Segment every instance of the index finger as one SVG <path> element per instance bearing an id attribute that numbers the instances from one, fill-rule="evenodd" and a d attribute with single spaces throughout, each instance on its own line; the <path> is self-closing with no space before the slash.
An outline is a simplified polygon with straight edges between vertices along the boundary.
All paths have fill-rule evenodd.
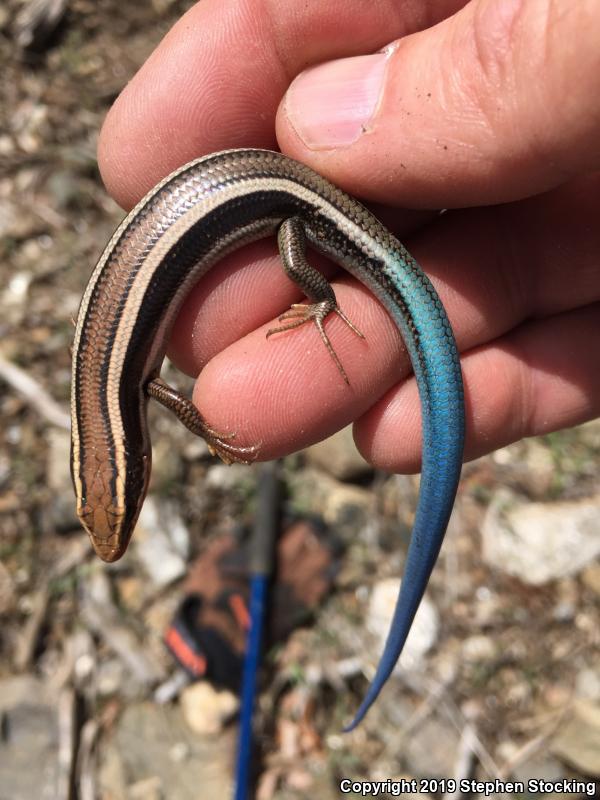
<path id="1" fill-rule="evenodd" d="M 117 99 L 106 120 L 100 136 L 98 157 L 101 173 L 108 190 L 123 207 L 130 208 L 154 184 L 177 167 L 199 155 L 233 147 L 276 147 L 275 118 L 278 105 L 293 78 L 303 69 L 320 61 L 376 51 L 392 38 L 399 38 L 437 22 L 464 4 L 464 0 L 431 1 L 400 8 L 393 0 L 369 4 L 368 13 L 362 0 L 319 0 L 303 6 L 300 13 L 295 4 L 262 0 L 203 0 L 182 17 Z"/>

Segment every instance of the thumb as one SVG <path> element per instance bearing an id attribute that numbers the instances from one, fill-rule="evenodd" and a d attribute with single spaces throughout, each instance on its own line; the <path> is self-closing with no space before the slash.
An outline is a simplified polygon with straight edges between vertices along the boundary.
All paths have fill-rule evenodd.
<path id="1" fill-rule="evenodd" d="M 398 40 L 379 53 L 335 60 L 304 71 L 291 83 L 276 118 L 280 149 L 306 163 L 351 192 L 372 200 L 416 207 L 446 207 L 503 202 L 540 192 L 600 163 L 600 17 L 597 0 L 554 2 L 550 0 L 475 0 L 436 26 Z"/>

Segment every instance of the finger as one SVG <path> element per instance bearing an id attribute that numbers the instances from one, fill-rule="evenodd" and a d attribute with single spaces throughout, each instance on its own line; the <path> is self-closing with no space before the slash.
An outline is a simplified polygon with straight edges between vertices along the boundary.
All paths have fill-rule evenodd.
<path id="1" fill-rule="evenodd" d="M 257 328 L 271 322 L 290 307 L 292 303 L 305 300 L 302 291 L 283 271 L 274 236 L 271 240 L 264 240 L 251 244 L 227 256 L 192 289 L 178 314 L 169 344 L 169 356 L 179 368 L 191 375 L 197 375 L 210 359 L 239 339 L 249 334 Z M 401 215 L 396 212 L 393 226 L 399 236 L 423 226 L 424 213 L 403 211 Z M 320 254 L 310 250 L 310 263 L 329 279 L 341 270 Z"/>
<path id="2" fill-rule="evenodd" d="M 453 207 L 509 201 L 548 189 L 579 173 L 600 165 L 600 48 L 600 17 L 596 0 L 566 5 L 545 0 L 533 3 L 473 0 L 459 12 L 437 25 L 395 42 L 385 52 L 333 61 L 305 70 L 292 84 L 278 113 L 277 136 L 281 150 L 304 162 L 356 195 L 381 201 L 423 207 Z"/>
<path id="3" fill-rule="evenodd" d="M 441 293 L 462 348 L 473 347 L 502 335 L 531 316 L 547 316 L 600 300 L 600 230 L 596 220 L 600 191 L 600 172 L 537 197 L 498 208 L 450 212 L 405 241 Z M 284 274 L 273 242 L 258 242 L 227 258 L 218 269 L 210 272 L 189 295 L 176 323 L 169 354 L 179 367 L 196 376 L 211 358 L 264 324 L 271 328 L 275 318 L 304 295 Z M 310 250 L 310 261 L 330 279 L 337 269 Z M 273 344 L 262 340 L 261 360 L 269 362 Z M 380 305 L 375 325 L 384 324 L 389 317 Z M 347 296 L 353 307 L 341 306 L 352 320 L 355 302 L 351 291 Z M 347 280 L 346 287 L 359 287 L 355 280 Z M 402 223 L 412 222 L 403 214 Z M 293 344 L 295 336 L 285 338 Z M 353 360 L 352 349 L 346 359 Z"/>
<path id="4" fill-rule="evenodd" d="M 509 334 L 511 330 L 533 316 L 550 316 L 600 299 L 600 265 L 597 258 L 600 232 L 590 223 L 596 207 L 585 190 L 596 186 L 588 179 L 541 197 L 505 207 L 503 216 L 491 209 L 458 212 L 442 217 L 437 225 L 409 241 L 409 247 L 426 269 L 448 310 L 461 351 L 471 349 Z M 351 389 L 346 388 L 314 330 L 304 328 L 265 342 L 264 333 L 273 326 L 271 320 L 211 360 L 199 378 L 194 396 L 202 412 L 216 428 L 227 430 L 232 428 L 254 434 L 242 443 L 263 442 L 269 456 L 292 451 L 326 435 L 365 412 L 386 391 L 409 374 L 409 364 L 397 330 L 380 304 L 350 278 L 333 284 L 342 309 L 366 336 L 366 342 L 357 339 L 338 319 L 327 322 L 330 339 L 349 376 Z"/>
<path id="5" fill-rule="evenodd" d="M 491 344 L 480 347 L 464 355 L 461 360 L 466 393 L 467 421 L 466 460 L 472 459 L 527 436 L 543 434 L 584 422 L 600 415 L 600 373 L 597 368 L 600 345 L 600 303 L 585 308 L 529 323 Z M 358 446 L 365 458 L 380 468 L 394 472 L 412 472 L 419 469 L 421 457 L 421 415 L 416 382 L 411 379 L 387 394 L 355 424 L 354 435 Z"/>
<path id="6" fill-rule="evenodd" d="M 275 147 L 274 124 L 276 109 L 291 79 L 307 65 L 334 58 L 375 51 L 392 37 L 400 37 L 438 21 L 462 5 L 465 0 L 439 0 L 399 6 L 392 0 L 372 3 L 367 14 L 362 0 L 319 0 L 304 5 L 300 13 L 295 3 L 268 2 L 264 0 L 203 0 L 183 16 L 120 95 L 106 119 L 99 141 L 99 165 L 107 188 L 122 206 L 129 208 L 162 177 L 193 158 L 206 153 L 233 147 Z"/>
<path id="7" fill-rule="evenodd" d="M 334 313 L 325 321 L 325 328 L 334 349 L 349 378 L 350 386 L 345 383 L 314 325 L 307 324 L 295 330 L 266 337 L 267 330 L 276 326 L 275 319 L 236 342 L 209 361 L 196 382 L 193 399 L 203 416 L 215 429 L 236 432 L 236 443 L 243 445 L 261 443 L 259 458 L 264 460 L 299 449 L 310 442 L 317 441 L 366 412 L 373 402 L 373 392 L 378 396 L 411 372 L 395 325 L 374 297 L 362 286 L 344 280 L 335 282 L 334 286 L 339 305 L 366 338 L 362 340 Z"/>
<path id="8" fill-rule="evenodd" d="M 274 319 L 302 296 L 298 288 L 284 273 L 275 242 L 264 240 L 250 245 L 226 257 L 217 269 L 212 270 L 189 294 L 178 316 L 170 339 L 169 356 L 176 366 L 191 375 L 198 375 L 210 359 L 237 341 Z M 331 263 L 315 255 L 310 261 L 326 276 L 331 276 L 335 268 Z"/>

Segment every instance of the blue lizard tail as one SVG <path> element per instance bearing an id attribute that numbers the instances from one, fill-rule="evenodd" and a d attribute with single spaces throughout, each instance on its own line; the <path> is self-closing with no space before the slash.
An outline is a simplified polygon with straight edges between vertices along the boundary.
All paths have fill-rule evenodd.
<path id="1" fill-rule="evenodd" d="M 437 525 L 432 526 L 436 536 L 423 536 L 422 531 L 423 517 L 428 516 L 421 513 L 421 519 L 416 520 L 406 562 L 400 592 L 394 612 L 387 640 L 373 680 L 351 724 L 344 728 L 344 733 L 353 730 L 363 719 L 393 671 L 403 649 L 422 598 L 442 543 L 448 519 L 437 521 Z"/>
<path id="2" fill-rule="evenodd" d="M 462 455 L 462 424 L 460 416 L 455 419 L 452 447 L 444 452 L 438 445 L 424 459 L 419 502 L 399 595 L 394 612 L 388 637 L 374 678 L 351 724 L 344 728 L 344 732 L 350 732 L 361 722 L 393 671 L 407 639 L 414 618 L 423 596 L 442 544 L 456 491 L 460 469 L 460 455 L 457 463 L 451 465 L 448 461 L 457 461 L 458 449 Z"/>
<path id="3" fill-rule="evenodd" d="M 458 353 L 448 319 L 433 287 L 406 252 L 402 249 L 403 263 L 400 271 L 394 275 L 394 282 L 401 291 L 404 308 L 401 313 L 389 292 L 378 295 L 394 317 L 401 331 L 410 356 L 421 399 L 423 432 L 422 474 L 416 515 L 399 596 L 382 656 L 372 683 L 351 724 L 343 730 L 351 731 L 361 722 L 392 672 L 403 648 L 441 547 L 453 505 L 459 480 L 463 453 L 465 420 L 462 377 Z M 405 267 L 407 261 L 412 269 L 407 278 Z"/>
<path id="4" fill-rule="evenodd" d="M 308 215 L 304 220 L 308 239 L 313 246 L 342 265 L 373 292 L 392 317 L 399 329 L 409 354 L 421 401 L 423 437 L 422 474 L 417 510 L 400 593 L 386 644 L 372 684 L 353 721 L 345 730 L 350 731 L 362 720 L 391 673 L 401 653 L 440 549 L 453 505 L 460 475 L 464 440 L 464 404 L 462 375 L 457 347 L 447 315 L 434 287 L 409 252 L 362 207 L 354 207 L 352 220 L 334 214 Z M 347 211 L 347 202 L 333 199 Z"/>

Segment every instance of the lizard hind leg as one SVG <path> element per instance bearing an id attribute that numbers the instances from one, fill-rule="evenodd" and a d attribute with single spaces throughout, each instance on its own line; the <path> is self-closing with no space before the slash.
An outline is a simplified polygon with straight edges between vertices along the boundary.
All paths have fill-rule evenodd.
<path id="1" fill-rule="evenodd" d="M 231 440 L 235 438 L 236 433 L 220 433 L 207 424 L 195 406 L 190 400 L 159 377 L 149 381 L 146 387 L 146 393 L 166 408 L 173 412 L 186 428 L 196 435 L 204 439 L 211 454 L 219 456 L 224 463 L 229 464 L 234 463 L 250 464 L 255 461 L 259 449 L 259 445 L 243 447 L 232 444 Z"/>
<path id="2" fill-rule="evenodd" d="M 292 217 L 285 220 L 280 226 L 278 232 L 278 244 L 284 271 L 302 290 L 311 302 L 307 304 L 293 304 L 290 309 L 278 318 L 280 322 L 288 320 L 287 324 L 268 330 L 267 337 L 277 333 L 294 329 L 309 321 L 314 322 L 327 349 L 339 370 L 345 382 L 349 385 L 349 380 L 344 368 L 339 359 L 324 328 L 324 320 L 332 312 L 337 313 L 348 326 L 361 338 L 366 338 L 340 309 L 333 289 L 325 277 L 306 260 L 306 239 L 302 221 L 297 217 Z"/>

